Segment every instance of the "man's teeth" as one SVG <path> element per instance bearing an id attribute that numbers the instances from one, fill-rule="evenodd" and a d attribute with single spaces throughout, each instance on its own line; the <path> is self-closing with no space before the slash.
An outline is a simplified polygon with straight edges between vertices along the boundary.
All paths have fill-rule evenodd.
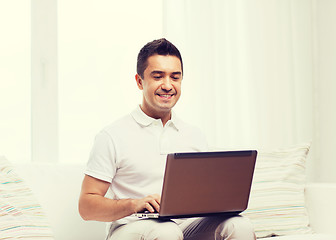
<path id="1" fill-rule="evenodd" d="M 173 95 L 165 94 L 158 94 L 159 96 L 167 98 L 171 97 Z"/>

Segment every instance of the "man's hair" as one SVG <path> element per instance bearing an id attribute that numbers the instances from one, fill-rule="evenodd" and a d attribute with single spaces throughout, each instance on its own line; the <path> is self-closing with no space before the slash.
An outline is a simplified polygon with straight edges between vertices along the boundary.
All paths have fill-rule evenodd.
<path id="1" fill-rule="evenodd" d="M 144 72 L 148 65 L 148 61 L 147 61 L 150 56 L 156 55 L 160 55 L 167 56 L 167 55 L 174 56 L 178 57 L 181 63 L 182 74 L 183 72 L 183 67 L 182 58 L 180 53 L 178 49 L 170 42 L 164 38 L 161 38 L 148 43 L 141 49 L 138 55 L 137 62 L 137 73 L 139 74 L 141 78 L 144 78 Z"/>

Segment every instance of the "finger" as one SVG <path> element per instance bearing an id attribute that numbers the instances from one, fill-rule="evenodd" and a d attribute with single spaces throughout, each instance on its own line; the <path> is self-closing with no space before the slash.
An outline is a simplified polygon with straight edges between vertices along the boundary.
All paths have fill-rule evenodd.
<path id="1" fill-rule="evenodd" d="M 150 195 L 148 196 L 154 199 L 155 199 L 155 200 L 159 205 L 161 201 L 161 196 L 158 194 L 152 194 L 154 195 Z"/>
<path id="2" fill-rule="evenodd" d="M 158 213 L 160 209 L 160 205 L 155 199 L 151 199 L 153 200 L 149 201 L 149 204 L 153 207 L 153 211 L 155 209 Z"/>
<path id="3" fill-rule="evenodd" d="M 161 202 L 161 196 L 158 194 L 153 195 L 155 196 L 155 199 L 158 203 L 159 205 Z"/>
<path id="4" fill-rule="evenodd" d="M 152 213 L 156 211 L 155 210 L 153 206 L 148 202 L 145 204 L 145 209 L 146 209 L 150 212 Z"/>

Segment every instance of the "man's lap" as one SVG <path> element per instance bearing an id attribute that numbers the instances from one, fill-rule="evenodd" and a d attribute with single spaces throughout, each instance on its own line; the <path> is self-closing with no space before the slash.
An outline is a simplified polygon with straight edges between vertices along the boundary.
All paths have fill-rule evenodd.
<path id="1" fill-rule="evenodd" d="M 222 234 L 227 235 L 234 230 L 233 228 L 241 229 L 241 231 L 245 231 L 250 228 L 249 221 L 244 218 L 239 216 L 233 217 L 215 217 L 191 218 L 183 220 L 179 219 L 175 221 L 165 221 L 150 219 L 143 219 L 123 225 L 112 225 L 110 231 L 113 231 L 112 237 L 108 238 L 109 240 L 122 239 L 128 240 L 145 239 L 163 239 L 175 240 L 183 239 L 187 240 L 210 239 L 214 239 L 215 234 L 219 235 Z"/>
<path id="2" fill-rule="evenodd" d="M 183 235 L 181 230 L 175 222 L 168 220 L 169 221 L 164 221 L 152 219 L 140 219 L 142 220 L 135 221 L 127 224 L 121 225 L 112 225 L 110 231 L 110 237 L 108 237 L 108 240 L 121 240 L 119 239 L 128 240 L 145 240 L 149 239 L 176 240 L 183 240 Z"/>

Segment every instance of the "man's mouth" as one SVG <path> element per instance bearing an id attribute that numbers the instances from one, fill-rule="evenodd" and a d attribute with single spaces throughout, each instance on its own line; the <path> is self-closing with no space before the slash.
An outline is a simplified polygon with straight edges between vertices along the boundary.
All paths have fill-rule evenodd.
<path id="1" fill-rule="evenodd" d="M 158 96 L 162 98 L 167 98 L 167 99 L 171 98 L 174 94 L 159 94 L 157 93 Z"/>

